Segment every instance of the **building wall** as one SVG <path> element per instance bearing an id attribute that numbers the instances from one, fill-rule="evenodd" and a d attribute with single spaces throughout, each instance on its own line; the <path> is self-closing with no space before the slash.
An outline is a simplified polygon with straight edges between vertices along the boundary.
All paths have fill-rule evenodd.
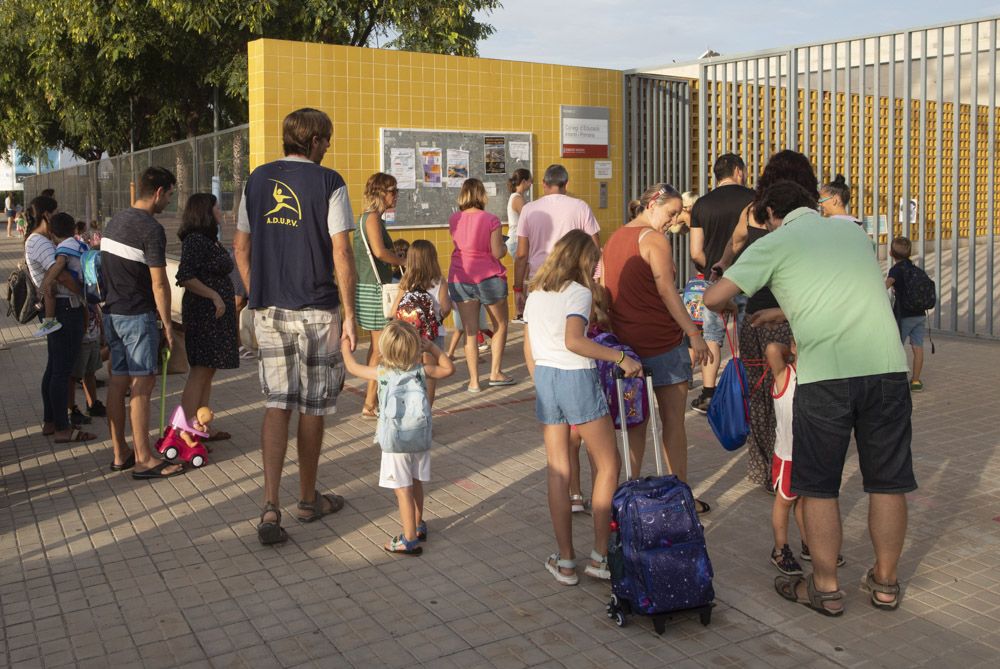
<path id="1" fill-rule="evenodd" d="M 248 44 L 251 168 L 282 156 L 281 123 L 286 114 L 300 107 L 314 107 L 329 113 L 334 125 L 332 144 L 323 164 L 339 171 L 346 180 L 355 214 L 362 212 L 362 189 L 368 177 L 380 168 L 379 129 L 384 127 L 533 133 L 534 196 L 540 195 L 541 174 L 550 163 L 563 163 L 570 172 L 569 192 L 589 202 L 601 226 L 604 239 L 621 225 L 625 199 L 622 187 L 622 72 L 609 70 L 261 39 Z M 593 178 L 594 159 L 560 159 L 560 105 L 607 106 L 610 110 L 610 158 L 613 163 L 613 177 L 608 183 L 608 207 L 598 208 L 599 182 Z M 452 251 L 448 228 L 389 229 L 393 238 L 427 239 L 436 244 L 445 272 Z M 510 257 L 503 261 L 511 267 Z"/>

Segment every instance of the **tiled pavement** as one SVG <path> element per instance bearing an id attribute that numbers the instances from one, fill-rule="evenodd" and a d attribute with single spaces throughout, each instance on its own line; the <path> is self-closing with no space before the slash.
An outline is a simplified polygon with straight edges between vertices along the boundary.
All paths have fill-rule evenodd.
<path id="1" fill-rule="evenodd" d="M 745 453 L 726 453 L 715 444 L 702 416 L 687 416 L 694 490 L 715 506 L 704 522 L 716 574 L 717 606 L 709 628 L 692 616 L 678 615 L 660 638 L 642 618 L 620 630 L 602 614 L 609 588 L 585 577 L 575 589 L 556 585 L 541 564 L 554 545 L 545 500 L 544 458 L 515 325 L 507 367 L 522 383 L 472 397 L 464 393 L 465 371 L 444 384 L 436 418 L 433 478 L 426 506 L 431 538 L 422 558 L 393 558 L 380 547 L 397 527 L 393 497 L 377 487 L 378 448 L 372 444 L 373 425 L 358 418 L 360 382 L 352 379 L 341 400 L 339 418 L 328 423 L 320 470 L 321 484 L 348 497 L 345 510 L 310 526 L 291 521 L 298 485 L 292 447 L 282 491 L 291 542 L 277 549 L 258 546 L 254 529 L 262 492 L 257 436 L 262 410 L 254 365 L 219 374 L 213 397 L 219 425 L 235 437 L 217 448 L 210 466 L 155 484 L 108 472 L 111 456 L 106 425 L 97 424 L 98 442 L 60 447 L 41 435 L 38 384 L 44 364 L 44 344 L 8 319 L 0 321 L 1 427 L 0 446 L 0 666 L 405 667 L 483 667 L 835 666 L 998 666 L 1000 647 L 1000 404 L 995 388 L 1000 352 L 997 343 L 939 337 L 925 375 L 927 391 L 915 397 L 914 452 L 920 490 L 910 496 L 911 522 L 901 573 L 907 587 L 901 609 L 893 614 L 873 610 L 856 586 L 872 559 L 865 531 L 866 508 L 852 455 L 843 491 L 846 616 L 831 620 L 779 599 L 771 586 L 769 511 L 772 498 L 745 481 Z M 588 517 L 574 520 L 578 550 L 586 554 L 591 530 Z M 0 241 L 0 268 L 6 277 L 20 246 Z M 184 377 L 171 376 L 168 402 L 176 404 Z"/>

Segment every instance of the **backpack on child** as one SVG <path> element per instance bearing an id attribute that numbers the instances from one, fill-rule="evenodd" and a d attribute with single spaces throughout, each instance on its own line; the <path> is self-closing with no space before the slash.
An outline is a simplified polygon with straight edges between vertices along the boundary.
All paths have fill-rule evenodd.
<path id="1" fill-rule="evenodd" d="M 900 305 L 904 310 L 912 312 L 926 311 L 935 307 L 936 303 L 936 286 L 934 281 L 929 277 L 925 271 L 911 262 L 903 262 L 901 268 L 903 291 L 896 294 Z"/>
<path id="2" fill-rule="evenodd" d="M 39 313 L 39 298 L 36 287 L 27 268 L 22 265 L 18 266 L 9 276 L 6 297 L 8 304 L 7 316 L 15 318 L 20 324 L 27 324 L 36 319 Z"/>
<path id="3" fill-rule="evenodd" d="M 81 254 L 81 264 L 83 271 L 83 275 L 84 293 L 89 303 L 94 304 L 100 304 L 104 302 L 106 298 L 106 289 L 101 269 L 101 257 L 100 250 L 96 249 L 90 249 Z"/>
<path id="4" fill-rule="evenodd" d="M 439 337 L 440 325 L 431 295 L 427 291 L 416 289 L 418 290 L 407 291 L 400 300 L 394 315 L 395 319 L 408 323 L 416 329 L 421 338 L 432 341 Z"/>
<path id="5" fill-rule="evenodd" d="M 704 293 L 708 286 L 708 282 L 704 278 L 703 274 L 699 274 L 694 278 L 689 280 L 685 286 L 682 299 L 686 309 L 694 324 L 700 326 L 703 324 L 703 318 L 704 304 L 703 299 Z"/>
<path id="6" fill-rule="evenodd" d="M 431 410 L 427 395 L 423 369 L 419 366 L 406 372 L 391 371 L 387 373 L 385 382 L 379 381 L 380 410 L 376 432 L 376 440 L 383 451 L 393 453 L 413 453 L 425 451 L 430 448 L 432 435 Z"/>

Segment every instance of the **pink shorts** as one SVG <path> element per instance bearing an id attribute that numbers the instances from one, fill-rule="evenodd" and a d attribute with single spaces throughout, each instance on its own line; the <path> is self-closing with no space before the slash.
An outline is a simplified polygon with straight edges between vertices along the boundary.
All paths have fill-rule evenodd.
<path id="1" fill-rule="evenodd" d="M 784 460 L 774 455 L 772 461 L 772 465 L 771 482 L 776 494 L 780 494 L 784 499 L 791 501 L 797 499 L 797 495 L 794 495 L 791 491 L 792 460 Z"/>

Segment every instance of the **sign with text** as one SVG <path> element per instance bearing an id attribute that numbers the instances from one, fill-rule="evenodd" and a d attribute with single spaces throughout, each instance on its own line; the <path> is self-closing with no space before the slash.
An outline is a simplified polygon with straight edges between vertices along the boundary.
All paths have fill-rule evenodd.
<path id="1" fill-rule="evenodd" d="M 602 107 L 561 105 L 561 158 L 607 158 L 609 154 L 609 130 L 610 112 L 608 107 Z"/>

